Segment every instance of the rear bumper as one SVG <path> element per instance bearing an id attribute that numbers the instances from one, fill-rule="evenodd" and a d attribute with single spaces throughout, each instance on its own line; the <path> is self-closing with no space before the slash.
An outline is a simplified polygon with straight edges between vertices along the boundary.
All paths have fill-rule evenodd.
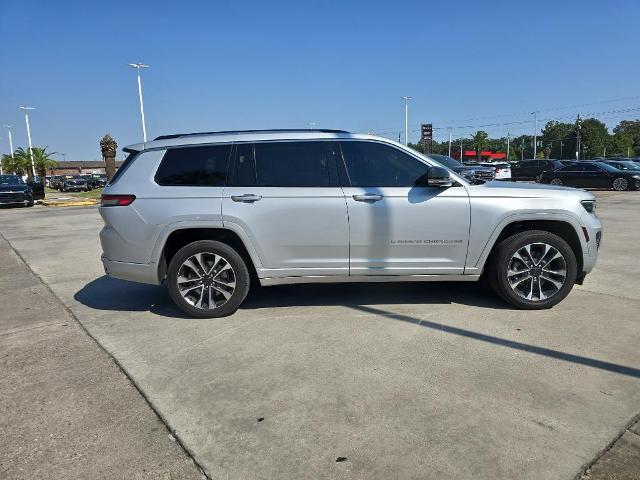
<path id="1" fill-rule="evenodd" d="M 122 262 L 114 261 L 107 258 L 103 255 L 101 258 L 103 265 L 106 274 L 112 277 L 135 282 L 157 285 L 160 283 L 158 279 L 157 268 L 157 264 L 146 264 Z"/>

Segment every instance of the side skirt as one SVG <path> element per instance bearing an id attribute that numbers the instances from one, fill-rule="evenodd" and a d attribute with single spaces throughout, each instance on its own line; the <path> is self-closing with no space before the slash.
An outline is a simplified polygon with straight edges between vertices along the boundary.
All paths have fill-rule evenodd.
<path id="1" fill-rule="evenodd" d="M 289 284 L 316 283 L 356 283 L 379 282 L 432 282 L 455 281 L 466 281 L 471 282 L 480 280 L 480 275 L 444 274 L 439 275 L 384 275 L 380 276 L 372 275 L 342 276 L 310 276 L 288 277 L 268 277 L 259 279 L 262 286 L 267 286 Z"/>

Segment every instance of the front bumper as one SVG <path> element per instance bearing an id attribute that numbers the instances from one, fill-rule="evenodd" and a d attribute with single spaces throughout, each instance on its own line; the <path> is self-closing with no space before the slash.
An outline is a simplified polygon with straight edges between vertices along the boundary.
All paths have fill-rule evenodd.
<path id="1" fill-rule="evenodd" d="M 0 204 L 26 204 L 30 202 L 31 198 L 29 195 L 21 193 L 9 194 L 3 193 L 5 194 L 0 194 Z"/>

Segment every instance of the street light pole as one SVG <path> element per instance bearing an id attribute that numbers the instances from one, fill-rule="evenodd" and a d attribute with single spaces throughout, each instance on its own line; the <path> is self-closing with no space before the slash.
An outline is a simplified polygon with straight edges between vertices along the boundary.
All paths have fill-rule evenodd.
<path id="1" fill-rule="evenodd" d="M 12 140 L 12 134 L 11 129 L 14 125 L 4 125 L 5 129 L 6 127 L 8 131 L 8 136 L 10 148 L 10 153 L 12 160 L 14 157 L 14 152 Z M 2 166 L 0 161 L 0 174 L 3 174 L 3 171 Z"/>
<path id="2" fill-rule="evenodd" d="M 537 157 L 537 118 L 538 112 L 536 111 L 531 113 L 534 115 L 534 139 L 533 154 L 533 158 L 536 159 Z"/>
<path id="3" fill-rule="evenodd" d="M 142 91 L 141 82 L 140 68 L 149 68 L 149 66 L 139 62 L 134 64 L 132 63 L 128 65 L 136 69 L 137 75 L 137 79 L 139 99 L 140 107 L 141 119 L 143 134 L 143 140 L 146 144 L 147 140 L 144 110 Z"/>
<path id="4" fill-rule="evenodd" d="M 405 96 L 401 97 L 404 102 L 405 123 L 405 146 L 409 145 L 408 144 L 408 101 L 412 98 L 408 96 Z"/>
<path id="5" fill-rule="evenodd" d="M 506 159 L 507 163 L 509 161 L 509 157 L 510 141 L 510 134 L 508 131 L 507 136 L 507 146 Z"/>
<path id="6" fill-rule="evenodd" d="M 451 157 L 452 139 L 452 133 L 450 130 L 449 135 L 449 141 L 448 156 Z"/>
<path id="7" fill-rule="evenodd" d="M 33 155 L 30 128 L 28 114 L 28 110 L 34 110 L 34 107 L 24 106 L 18 107 L 23 110 L 25 114 L 25 119 L 28 139 L 29 149 L 31 164 L 32 175 L 35 176 L 35 168 Z"/>

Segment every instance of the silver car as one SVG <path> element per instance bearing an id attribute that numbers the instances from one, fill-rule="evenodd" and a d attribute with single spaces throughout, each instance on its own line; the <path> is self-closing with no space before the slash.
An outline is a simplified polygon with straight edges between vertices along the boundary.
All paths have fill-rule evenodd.
<path id="1" fill-rule="evenodd" d="M 181 310 L 194 317 L 218 317 L 232 314 L 244 301 L 252 281 L 264 286 L 295 283 L 425 281 L 477 281 L 485 278 L 502 299 L 520 309 L 542 309 L 558 304 L 594 268 L 603 228 L 595 213 L 595 197 L 583 190 L 542 185 L 490 182 L 475 186 L 431 159 L 388 139 L 334 130 L 270 130 L 203 133 L 165 136 L 124 149 L 130 154 L 103 192 L 100 210 L 105 225 L 100 234 L 105 272 L 113 277 L 152 284 L 166 282 L 172 299 Z"/>

